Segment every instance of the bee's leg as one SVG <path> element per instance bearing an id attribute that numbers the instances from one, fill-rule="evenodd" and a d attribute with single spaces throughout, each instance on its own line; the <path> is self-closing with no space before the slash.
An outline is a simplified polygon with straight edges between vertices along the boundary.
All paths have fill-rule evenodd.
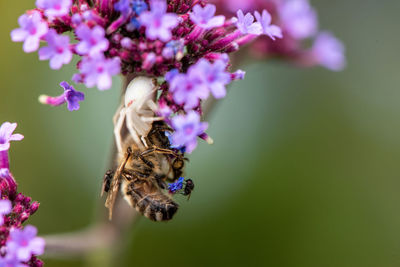
<path id="1" fill-rule="evenodd" d="M 114 117 L 115 120 L 114 125 L 114 135 L 116 143 L 117 148 L 120 154 L 122 151 L 122 143 L 121 132 L 125 118 L 125 109 L 123 108 L 121 108 L 118 113 L 119 113 L 117 116 L 117 112 Z"/>
<path id="2" fill-rule="evenodd" d="M 160 148 L 156 147 L 152 147 L 154 148 L 151 148 L 142 152 L 141 155 L 144 156 L 151 153 L 158 153 L 172 155 L 176 157 L 179 157 L 179 155 L 175 152 L 173 150 Z"/>
<path id="3" fill-rule="evenodd" d="M 101 192 L 101 196 L 103 196 L 104 192 L 107 193 L 109 192 L 111 184 L 112 179 L 114 175 L 114 171 L 110 170 L 108 170 L 105 174 L 103 179 L 103 183 Z"/>

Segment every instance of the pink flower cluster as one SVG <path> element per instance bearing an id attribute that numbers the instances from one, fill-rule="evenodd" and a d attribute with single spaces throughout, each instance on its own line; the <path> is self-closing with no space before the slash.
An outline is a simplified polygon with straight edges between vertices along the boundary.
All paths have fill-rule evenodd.
<path id="1" fill-rule="evenodd" d="M 10 141 L 15 141 L 22 140 L 23 136 L 19 134 L 12 134 L 18 124 L 6 122 L 0 126 L 0 266 L 13 266 L 20 267 L 24 266 L 39 267 L 43 265 L 42 261 L 35 257 L 44 253 L 44 239 L 36 236 L 37 230 L 34 226 L 28 225 L 24 227 L 22 224 L 33 214 L 39 209 L 39 202 L 32 202 L 31 198 L 17 192 L 17 185 L 12 175 L 9 170 L 9 165 L 8 152 L 10 145 Z"/>
<path id="2" fill-rule="evenodd" d="M 217 12 L 225 15 L 234 14 L 238 8 L 247 12 L 250 11 L 264 9 L 270 13 L 262 13 L 261 19 L 265 22 L 273 21 L 282 30 L 283 38 L 274 42 L 267 38 L 259 38 L 252 44 L 250 52 L 257 57 L 270 57 L 272 56 L 283 57 L 301 66 L 308 67 L 320 65 L 334 71 L 342 70 L 346 66 L 345 49 L 342 43 L 334 37 L 331 33 L 318 30 L 318 19 L 316 10 L 310 4 L 308 0 L 248 0 L 244 1 L 240 0 L 210 0 L 217 5 Z M 310 47 L 306 47 L 304 41 L 312 39 L 313 43 Z M 256 11 L 257 21 L 261 15 Z M 276 32 L 276 30 L 271 28 L 271 31 Z"/>
<path id="3" fill-rule="evenodd" d="M 88 88 L 96 86 L 101 90 L 109 89 L 112 85 L 112 76 L 119 74 L 131 74 L 155 77 L 161 80 L 159 104 L 159 111 L 172 126 L 172 116 L 181 116 L 183 120 L 198 121 L 197 129 L 205 129 L 204 125 L 200 125 L 201 103 L 212 94 L 216 99 L 226 96 L 226 85 L 236 79 L 243 79 L 244 71 L 229 72 L 230 62 L 227 54 L 237 51 L 240 47 L 261 34 L 273 39 L 282 37 L 281 29 L 275 25 L 271 25 L 271 15 L 265 10 L 255 13 L 257 22 L 251 14 L 244 15 L 242 11 L 238 11 L 237 18 L 227 19 L 221 15 L 215 15 L 217 7 L 202 0 L 116 0 L 37 0 L 35 9 L 27 11 L 19 20 L 20 28 L 13 30 L 11 36 L 13 41 L 24 42 L 23 48 L 25 52 L 39 51 L 39 60 L 49 60 L 51 69 L 58 69 L 71 61 L 73 53 L 81 58 L 77 65 L 78 72 L 72 78 L 73 82 L 85 84 Z M 72 86 L 62 83 L 65 93 L 57 97 L 41 96 L 40 102 L 54 106 L 67 103 L 69 111 L 79 109 L 78 101 L 83 101 L 83 94 L 74 90 Z M 176 136 L 172 138 L 173 144 L 189 152 L 193 150 L 194 139 L 198 135 L 208 140 L 207 134 L 197 132 L 192 139 L 178 138 L 180 129 L 176 128 Z M 71 41 L 68 32 L 72 32 L 76 41 Z M 40 40 L 48 44 L 39 48 Z"/>

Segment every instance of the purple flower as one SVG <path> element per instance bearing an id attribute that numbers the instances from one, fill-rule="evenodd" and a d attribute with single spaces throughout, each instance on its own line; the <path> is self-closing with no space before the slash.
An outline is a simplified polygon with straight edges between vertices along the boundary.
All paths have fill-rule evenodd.
<path id="1" fill-rule="evenodd" d="M 85 97 L 84 98 L 84 93 L 75 90 L 73 86 L 70 85 L 66 82 L 64 81 L 60 83 L 60 86 L 64 88 L 64 91 L 62 95 L 55 97 L 53 97 L 45 95 L 41 95 L 39 98 L 39 102 L 53 106 L 58 106 L 67 103 L 67 107 L 69 111 L 78 110 L 80 109 L 79 101 L 83 101 Z"/>
<path id="2" fill-rule="evenodd" d="M 68 36 L 58 35 L 56 31 L 51 28 L 45 37 L 48 44 L 48 47 L 43 47 L 39 49 L 39 60 L 46 60 L 50 59 L 50 68 L 55 69 L 60 69 L 63 64 L 67 64 L 71 61 L 72 57 L 72 53 L 69 47 L 70 40 Z"/>
<path id="3" fill-rule="evenodd" d="M 44 251 L 45 243 L 44 238 L 36 237 L 37 233 L 37 229 L 33 226 L 27 225 L 23 230 L 14 228 L 10 232 L 10 238 L 7 244 L 7 253 L 11 253 L 16 255 L 16 258 L 22 261 L 27 261 L 34 255 L 41 255 Z"/>
<path id="4" fill-rule="evenodd" d="M 184 177 L 180 177 L 176 182 L 168 184 L 168 188 L 170 193 L 175 193 L 183 188 Z"/>
<path id="5" fill-rule="evenodd" d="M 239 30 L 242 34 L 251 34 L 260 35 L 262 32 L 262 28 L 259 22 L 254 22 L 254 17 L 249 12 L 248 14 L 244 15 L 242 10 L 238 10 L 237 13 L 237 19 L 236 17 L 232 18 L 232 20 L 236 25 Z"/>
<path id="6" fill-rule="evenodd" d="M 205 122 L 200 122 L 200 116 L 195 111 L 191 111 L 186 115 L 178 115 L 172 119 L 172 125 L 175 130 L 171 138 L 172 144 L 177 147 L 185 147 L 185 152 L 190 153 L 196 148 L 197 144 L 197 137 L 205 132 L 209 124 Z"/>
<path id="7" fill-rule="evenodd" d="M 85 24 L 81 24 L 76 30 L 77 37 L 82 41 L 76 45 L 76 49 L 77 53 L 81 55 L 88 55 L 93 56 L 102 52 L 108 49 L 109 45 L 109 41 L 105 37 L 105 31 L 102 27 L 97 25 L 91 29 Z"/>
<path id="8" fill-rule="evenodd" d="M 225 17 L 221 15 L 219 16 L 214 16 L 216 11 L 216 9 L 215 5 L 209 4 L 207 4 L 203 9 L 200 4 L 198 4 L 193 7 L 193 11 L 190 15 L 190 19 L 198 26 L 204 29 L 208 29 L 221 26 L 224 24 L 225 18 Z"/>
<path id="9" fill-rule="evenodd" d="M 317 63 L 331 70 L 335 71 L 339 71 L 343 69 L 346 64 L 345 53 L 345 49 L 344 45 L 329 32 L 321 32 L 317 37 L 312 48 L 312 53 L 314 58 Z"/>
<path id="10" fill-rule="evenodd" d="M 176 103 L 180 105 L 184 105 L 184 110 L 189 110 L 194 108 L 198 106 L 200 102 L 200 99 L 206 99 L 209 95 L 209 90 L 206 85 L 202 82 L 203 74 L 200 70 L 200 73 L 193 65 L 186 74 L 177 74 L 171 78 L 170 86 L 170 90 L 173 94 L 173 98 Z"/>
<path id="11" fill-rule="evenodd" d="M 262 15 L 257 11 L 255 11 L 255 16 L 257 20 L 260 24 L 262 28 L 262 33 L 269 36 L 272 40 L 275 40 L 275 37 L 280 38 L 282 38 L 282 33 L 281 28 L 275 25 L 271 25 L 272 18 L 270 14 L 269 14 L 267 10 L 263 10 Z"/>
<path id="12" fill-rule="evenodd" d="M 318 21 L 316 12 L 309 3 L 308 0 L 287 0 L 289 1 L 284 1 L 279 9 L 279 13 L 282 21 L 283 26 L 290 35 L 296 39 L 304 39 L 312 36 L 317 33 L 318 25 Z"/>
<path id="13" fill-rule="evenodd" d="M 162 41 L 166 42 L 170 40 L 172 36 L 170 31 L 177 26 L 179 22 L 178 21 L 178 15 L 171 13 L 166 13 L 167 5 L 166 1 L 158 0 L 152 0 L 150 3 L 151 8 L 150 11 L 147 11 L 140 14 L 139 19 L 140 24 L 146 27 L 146 37 L 152 40 L 159 39 Z"/>
<path id="14" fill-rule="evenodd" d="M 231 75 L 226 70 L 227 64 L 222 60 L 217 60 L 212 64 L 208 61 L 202 58 L 197 64 L 192 67 L 195 68 L 195 72 L 200 74 L 205 87 L 209 88 L 214 97 L 218 99 L 226 96 L 226 90 L 225 85 L 231 82 Z"/>
<path id="15" fill-rule="evenodd" d="M 69 12 L 72 4 L 72 0 L 37 0 L 36 2 L 36 6 L 41 9 L 43 9 L 46 16 L 51 18 L 51 17 L 67 15 Z"/>
<path id="16" fill-rule="evenodd" d="M 19 17 L 18 21 L 20 28 L 12 30 L 11 35 L 12 41 L 17 42 L 24 42 L 23 49 L 26 53 L 35 52 L 39 47 L 40 40 L 48 31 L 48 24 L 42 20 L 42 17 L 40 13 L 36 11 L 29 14 L 25 14 Z"/>
<path id="17" fill-rule="evenodd" d="M 9 149 L 10 147 L 10 141 L 18 141 L 23 140 L 24 136 L 20 134 L 13 134 L 13 133 L 17 126 L 17 123 L 4 122 L 0 127 L 0 151 L 5 151 Z"/>
<path id="18" fill-rule="evenodd" d="M 17 258 L 15 254 L 10 253 L 6 252 L 8 253 L 4 256 L 6 257 L 0 257 L 0 267 L 28 267 L 28 265 L 21 263 L 21 261 Z"/>
<path id="19" fill-rule="evenodd" d="M 131 1 L 129 0 L 121 0 L 114 4 L 114 8 L 115 10 L 120 12 L 122 16 L 128 17 L 132 12 Z"/>
<path id="20" fill-rule="evenodd" d="M 100 54 L 95 57 L 90 58 L 88 57 L 83 58 L 80 65 L 80 70 L 84 77 L 83 80 L 86 86 L 90 88 L 97 85 L 98 89 L 103 90 L 109 89 L 112 84 L 112 76 L 119 74 L 121 69 L 120 64 L 120 58 L 116 57 L 110 59 L 106 59 L 103 54 Z"/>

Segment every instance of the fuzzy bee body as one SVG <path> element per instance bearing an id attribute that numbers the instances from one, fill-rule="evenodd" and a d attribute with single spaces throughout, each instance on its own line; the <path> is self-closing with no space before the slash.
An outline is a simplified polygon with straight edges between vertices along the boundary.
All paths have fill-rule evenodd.
<path id="1" fill-rule="evenodd" d="M 128 136 L 124 141 L 123 148 L 127 152 L 124 154 L 120 153 L 118 160 L 119 165 L 115 172 L 109 171 L 105 174 L 103 185 L 103 192 L 107 193 L 106 207 L 109 209 L 111 220 L 113 206 L 120 187 L 122 188 L 122 193 L 126 201 L 139 212 L 151 220 L 156 221 L 166 221 L 172 219 L 179 206 L 166 192 L 162 191 L 167 188 L 166 181 L 173 181 L 177 179 L 176 175 L 177 171 L 182 172 L 183 164 L 174 163 L 179 160 L 183 161 L 183 155 L 171 149 L 168 139 L 164 132 L 169 129 L 164 122 L 153 122 L 152 128 L 145 140 L 149 144 L 150 148 L 146 149 L 139 147 L 133 139 Z"/>
<path id="2" fill-rule="evenodd" d="M 133 181 L 124 181 L 122 186 L 122 190 L 126 200 L 129 204 L 146 217 L 153 221 L 166 221 L 172 219 L 172 218 L 178 209 L 179 205 L 175 202 L 168 196 L 164 194 L 150 182 L 150 183 L 146 180 L 141 180 L 137 179 Z"/>

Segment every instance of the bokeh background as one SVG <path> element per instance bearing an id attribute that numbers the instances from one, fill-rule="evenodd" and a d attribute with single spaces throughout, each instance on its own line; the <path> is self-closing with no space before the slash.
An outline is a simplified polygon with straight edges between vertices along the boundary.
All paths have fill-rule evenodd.
<path id="1" fill-rule="evenodd" d="M 320 0 L 311 2 L 318 9 L 321 28 L 332 30 L 347 46 L 348 66 L 344 72 L 336 73 L 321 69 L 298 69 L 282 62 L 247 62 L 241 67 L 247 71 L 246 80 L 231 84 L 228 97 L 218 105 L 211 117 L 209 132 L 216 142 L 212 147 L 202 143 L 191 157 L 186 174 L 197 183 L 190 201 L 180 198 L 181 209 L 170 223 L 153 223 L 145 219 L 140 220 L 126 238 L 127 246 L 122 256 L 111 266 L 304 266 L 379 267 L 400 266 L 400 68 L 399 1 L 351 0 Z M 71 78 L 74 71 L 73 65 L 58 71 L 49 70 L 48 62 L 39 62 L 37 53 L 24 54 L 20 43 L 11 43 L 9 32 L 17 26 L 17 17 L 34 5 L 34 1 L 0 1 L 0 91 L 0 121 L 18 122 L 17 132 L 25 135 L 25 140 L 11 145 L 12 169 L 22 192 L 41 202 L 41 207 L 29 222 L 37 226 L 41 235 L 77 230 L 90 224 L 94 217 L 103 175 L 109 158 L 112 141 L 112 116 L 119 102 L 120 81 L 115 79 L 113 89 L 105 92 L 77 87 L 85 91 L 87 99 L 78 112 L 68 112 L 65 107 L 53 108 L 38 104 L 37 97 L 43 93 L 55 95 L 61 92 L 58 82 Z M 46 266 L 87 266 L 88 260 L 46 259 Z"/>

